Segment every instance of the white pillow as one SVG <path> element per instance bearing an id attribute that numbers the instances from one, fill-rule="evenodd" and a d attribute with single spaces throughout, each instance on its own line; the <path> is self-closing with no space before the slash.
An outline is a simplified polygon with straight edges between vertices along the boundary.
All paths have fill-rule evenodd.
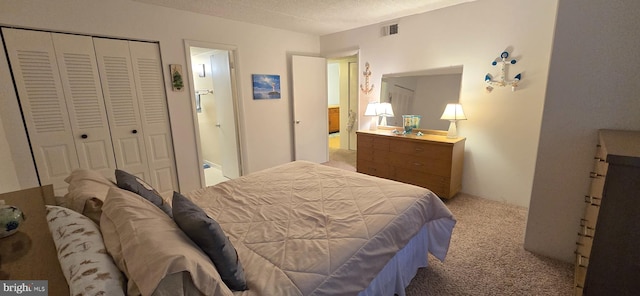
<path id="1" fill-rule="evenodd" d="M 64 180 L 69 184 L 68 191 L 64 198 L 65 202 L 65 207 L 69 208 L 88 217 L 99 226 L 100 222 L 100 217 L 102 212 L 101 208 L 105 199 L 109 189 L 117 187 L 117 185 L 97 171 L 82 169 L 76 169 Z"/>
<path id="2" fill-rule="evenodd" d="M 57 206 L 47 206 L 47 220 L 57 251 L 58 258 L 63 272 L 69 286 L 71 295 L 124 295 L 125 290 L 124 277 L 107 252 L 98 226 L 87 217 L 70 209 Z"/>

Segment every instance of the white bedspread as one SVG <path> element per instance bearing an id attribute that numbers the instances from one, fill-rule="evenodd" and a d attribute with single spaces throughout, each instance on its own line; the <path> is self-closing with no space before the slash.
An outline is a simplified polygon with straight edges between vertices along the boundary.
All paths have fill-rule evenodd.
<path id="1" fill-rule="evenodd" d="M 427 222 L 441 220 L 448 225 L 455 223 L 453 216 L 440 199 L 430 191 L 423 188 L 303 161 L 297 161 L 255 173 L 214 186 L 191 192 L 187 195 L 221 225 L 235 246 L 245 270 L 249 291 L 233 293 L 240 295 L 356 295 L 367 287 L 371 281 L 385 265 Z M 429 236 L 435 244 L 444 248 L 433 254 L 443 260 L 446 253 L 451 233 L 451 227 L 433 227 Z"/>

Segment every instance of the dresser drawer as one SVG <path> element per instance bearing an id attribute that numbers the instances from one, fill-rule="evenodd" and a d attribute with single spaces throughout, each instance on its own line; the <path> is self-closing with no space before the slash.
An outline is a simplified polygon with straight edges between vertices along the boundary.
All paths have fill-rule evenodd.
<path id="1" fill-rule="evenodd" d="M 583 232 L 581 231 L 578 237 L 578 239 L 576 243 L 577 245 L 577 252 L 586 256 L 588 256 L 591 252 L 592 247 L 593 243 L 593 236 L 587 236 L 581 233 Z"/>
<path id="2" fill-rule="evenodd" d="M 581 293 L 583 286 L 584 288 L 584 284 L 586 277 L 587 267 L 585 266 L 580 265 L 576 264 L 575 271 L 575 275 L 574 282 L 576 287 L 579 288 Z M 581 256 L 579 253 L 577 256 Z"/>
<path id="3" fill-rule="evenodd" d="M 601 177 L 593 177 L 591 178 L 590 189 L 590 193 L 589 191 L 590 196 L 596 197 L 598 200 L 602 198 L 602 195 L 604 187 L 605 179 Z"/>
<path id="4" fill-rule="evenodd" d="M 390 164 L 396 167 L 406 169 L 414 170 L 419 172 L 426 173 L 446 177 L 451 177 L 451 168 L 450 161 L 443 159 L 422 158 L 411 155 L 398 153 L 393 155 L 389 160 Z"/>
<path id="5" fill-rule="evenodd" d="M 369 148 L 377 150 L 382 150 L 389 151 L 390 143 L 390 139 L 382 137 L 372 136 L 368 136 L 358 135 L 357 139 L 358 151 L 362 148 Z"/>
<path id="6" fill-rule="evenodd" d="M 391 169 L 389 165 L 385 164 L 377 163 L 365 163 L 361 164 L 358 160 L 357 171 L 360 173 L 362 173 L 383 178 L 392 179 Z"/>
<path id="7" fill-rule="evenodd" d="M 585 211 L 585 216 L 582 223 L 588 227 L 595 229 L 597 229 L 596 226 L 599 210 L 599 206 L 592 204 L 587 204 Z"/>
<path id="8" fill-rule="evenodd" d="M 448 187 L 451 179 L 445 177 L 426 173 L 414 170 L 398 168 L 394 167 L 392 174 L 392 179 L 403 182 L 419 186 L 424 187 L 431 190 L 435 193 L 440 196 L 448 196 Z"/>
<path id="9" fill-rule="evenodd" d="M 390 160 L 391 156 L 389 151 L 373 149 L 370 147 L 359 147 L 356 155 L 358 164 L 368 162 L 372 162 L 388 164 Z"/>
<path id="10" fill-rule="evenodd" d="M 607 171 L 608 167 L 608 163 L 597 158 L 596 159 L 594 165 L 594 170 L 593 172 L 597 174 L 602 176 L 606 176 Z"/>
<path id="11" fill-rule="evenodd" d="M 451 163 L 452 151 L 452 145 L 442 144 L 438 144 L 430 142 L 423 141 L 419 142 L 417 141 L 401 140 L 390 146 L 390 151 L 403 154 L 411 155 L 416 157 L 432 159 L 438 159 L 448 161 L 449 165 Z"/>

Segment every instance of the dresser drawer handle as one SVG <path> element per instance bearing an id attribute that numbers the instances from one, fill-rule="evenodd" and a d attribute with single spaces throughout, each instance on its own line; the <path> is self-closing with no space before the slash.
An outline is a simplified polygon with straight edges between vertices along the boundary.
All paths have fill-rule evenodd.
<path id="1" fill-rule="evenodd" d="M 423 166 L 423 164 L 422 163 L 414 162 L 413 165 L 416 166 Z"/>
<path id="2" fill-rule="evenodd" d="M 417 147 L 416 146 L 415 151 L 424 151 L 424 149 L 419 147 Z"/>
<path id="3" fill-rule="evenodd" d="M 594 157 L 595 160 L 601 162 L 606 162 L 606 160 L 602 158 L 598 157 Z"/>
<path id="4" fill-rule="evenodd" d="M 581 267 L 586 267 L 588 266 L 588 262 L 589 258 L 584 256 L 580 254 L 577 254 L 577 265 Z"/>
<path id="5" fill-rule="evenodd" d="M 582 232 L 579 232 L 578 235 L 586 237 L 593 238 L 595 232 L 595 228 L 594 228 L 587 226 L 587 220 L 585 219 L 581 219 L 580 224 L 580 225 L 582 228 Z"/>
<path id="6" fill-rule="evenodd" d="M 576 233 L 578 234 L 578 236 L 582 237 L 593 238 L 593 236 L 589 235 L 582 234 L 581 232 Z M 583 245 L 584 244 L 578 243 L 575 244 L 579 245 Z"/>
<path id="7" fill-rule="evenodd" d="M 587 195 L 585 195 L 585 202 L 588 203 L 589 203 L 595 206 L 599 206 L 599 201 L 600 203 L 601 198 L 593 196 Z M 598 201 L 598 203 L 595 203 L 595 201 Z"/>
<path id="8" fill-rule="evenodd" d="M 606 175 L 595 173 L 597 172 L 590 172 L 590 178 L 596 178 L 605 177 Z"/>

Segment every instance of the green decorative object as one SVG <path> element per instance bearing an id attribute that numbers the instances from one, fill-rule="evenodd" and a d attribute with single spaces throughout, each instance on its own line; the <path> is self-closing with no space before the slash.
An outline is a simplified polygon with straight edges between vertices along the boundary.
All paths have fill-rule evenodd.
<path id="1" fill-rule="evenodd" d="M 181 65 L 173 64 L 174 65 L 170 65 L 170 68 L 172 80 L 172 87 L 174 91 L 180 91 L 182 90 L 184 86 L 184 82 L 182 76 L 182 69 Z"/>

